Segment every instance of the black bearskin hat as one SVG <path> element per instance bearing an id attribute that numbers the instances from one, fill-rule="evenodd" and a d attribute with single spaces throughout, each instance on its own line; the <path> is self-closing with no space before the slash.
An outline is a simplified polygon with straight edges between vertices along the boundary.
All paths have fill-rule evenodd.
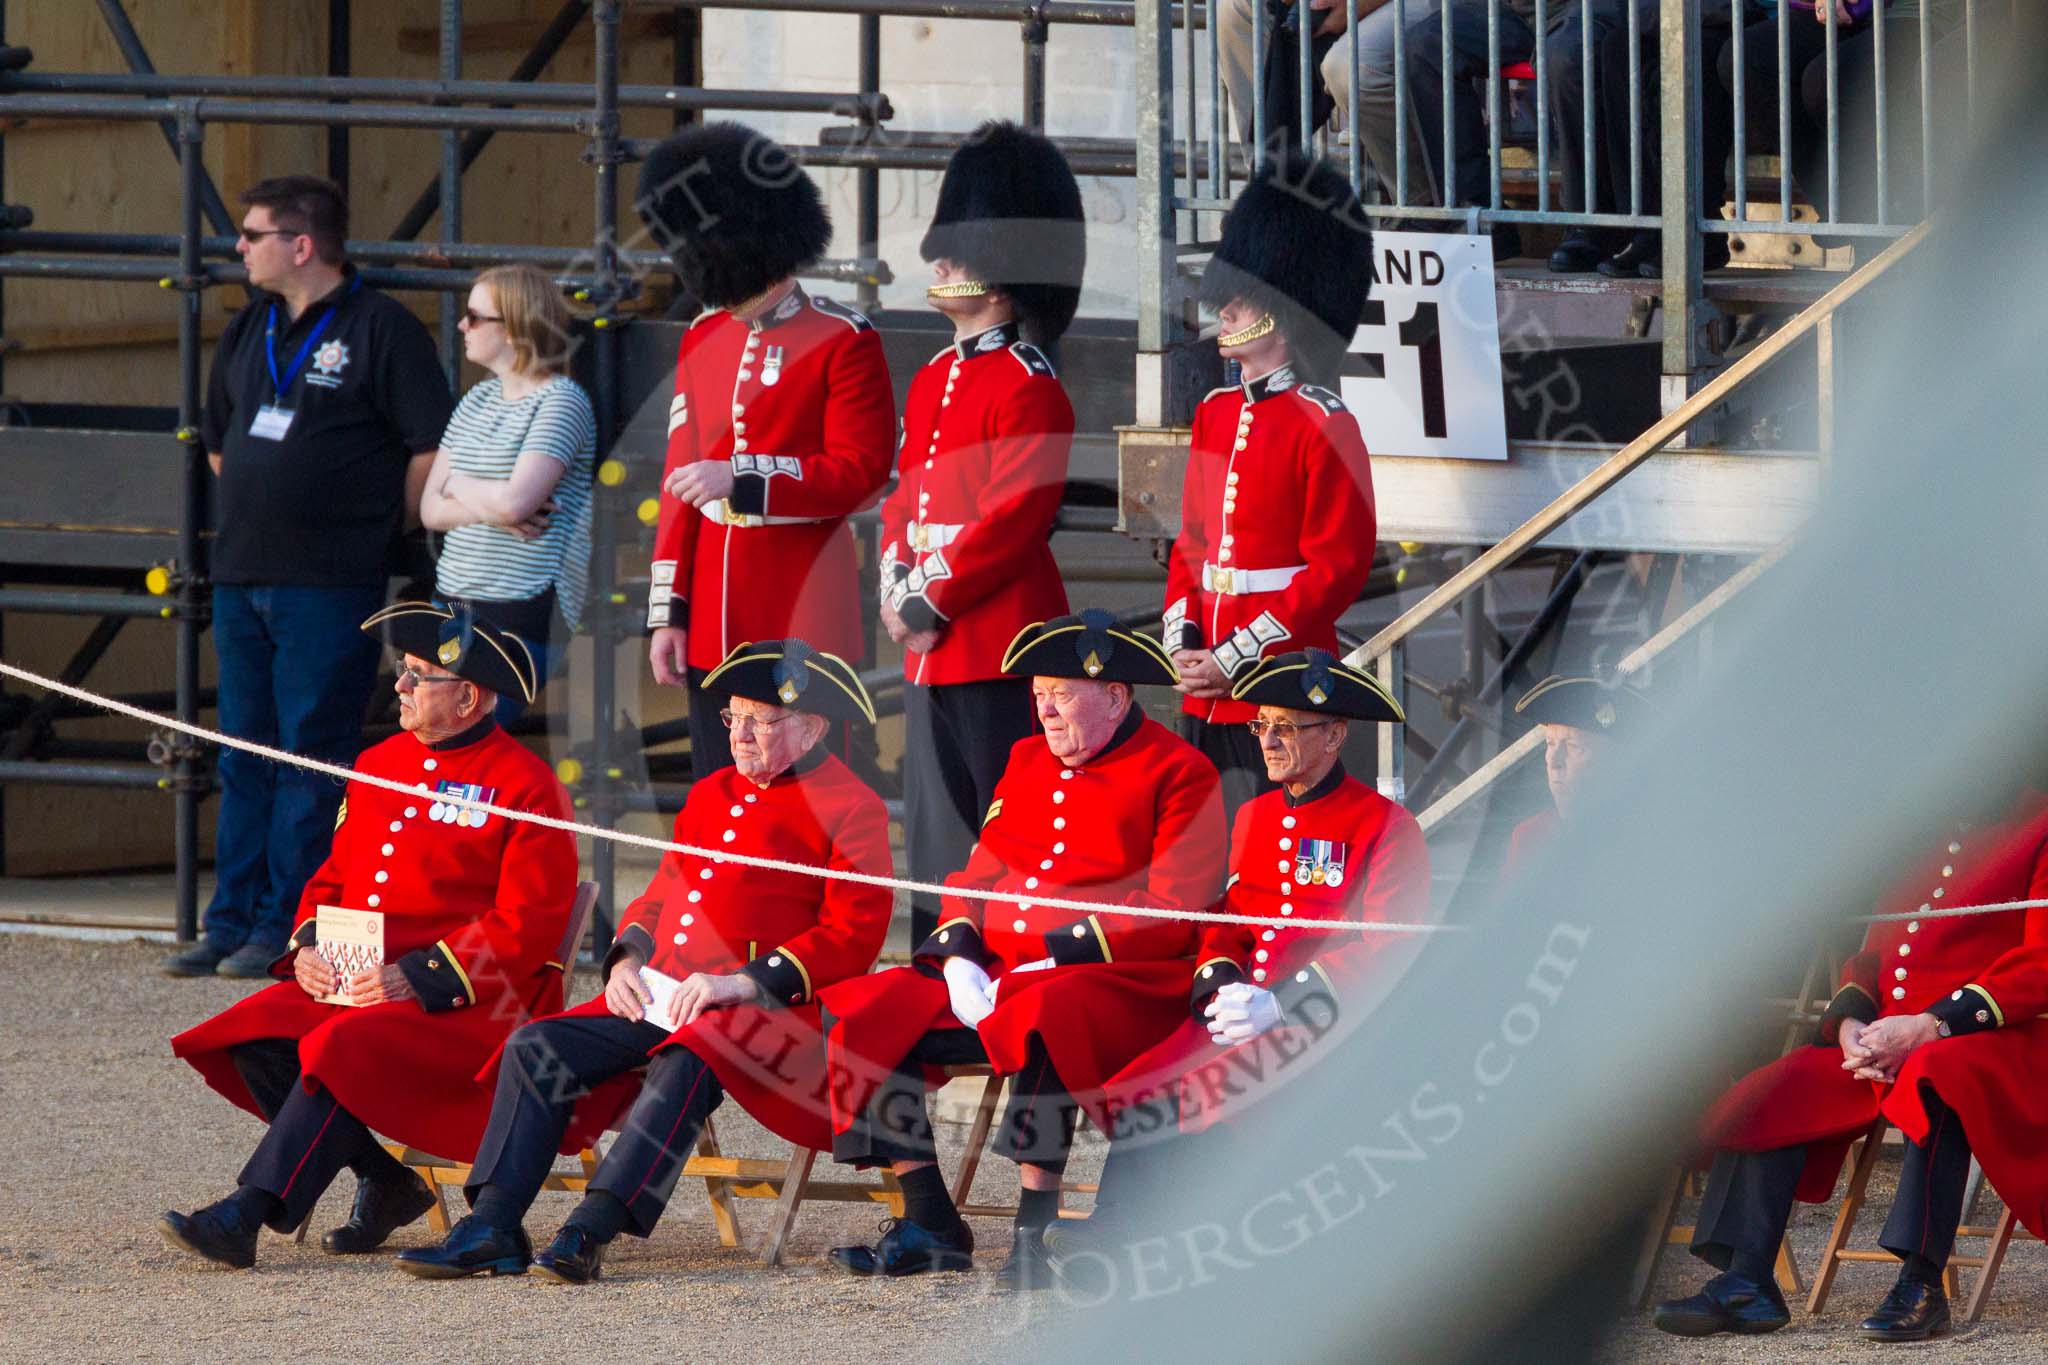
<path id="1" fill-rule="evenodd" d="M 1269 311 L 1285 335 L 1298 372 L 1311 382 L 1332 385 L 1367 300 L 1372 268 L 1370 223 L 1346 176 L 1330 162 L 1295 151 L 1280 159 L 1263 161 L 1226 216 L 1220 241 L 1201 279 L 1201 301 L 1215 308 L 1241 297 Z"/>
<path id="2" fill-rule="evenodd" d="M 779 142 L 736 122 L 724 121 L 684 128 L 658 145 L 643 162 L 635 203 L 644 220 L 676 262 L 683 286 L 705 307 L 730 308 L 765 292 L 771 285 L 816 261 L 831 242 L 832 226 L 817 185 Z"/>
<path id="3" fill-rule="evenodd" d="M 1007 121 L 991 120 L 980 125 L 953 155 L 944 174 L 932 222 L 919 247 L 926 263 L 947 257 L 965 267 L 983 282 L 1001 289 L 1014 300 L 1023 339 L 1048 350 L 1070 325 L 1078 306 L 1087 251 L 1081 192 L 1065 157 L 1046 137 Z"/>

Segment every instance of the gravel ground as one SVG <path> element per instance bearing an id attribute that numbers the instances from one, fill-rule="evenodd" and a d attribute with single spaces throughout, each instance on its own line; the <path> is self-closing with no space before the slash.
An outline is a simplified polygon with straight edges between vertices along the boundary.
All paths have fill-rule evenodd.
<path id="1" fill-rule="evenodd" d="M 1023 1301 L 991 1295 L 988 1275 L 1008 1247 L 1005 1223 L 976 1219 L 982 1274 L 872 1283 L 832 1273 L 822 1260 L 828 1246 L 872 1235 L 878 1206 L 813 1204 L 803 1211 L 780 1272 L 719 1244 L 706 1205 L 687 1182 L 653 1239 L 621 1238 L 599 1285 L 574 1290 L 529 1278 L 429 1284 L 396 1273 L 383 1258 L 336 1258 L 266 1233 L 255 1270 L 239 1273 L 202 1266 L 164 1246 L 152 1226 L 159 1209 L 197 1207 L 227 1192 L 261 1125 L 219 1099 L 168 1053 L 167 1038 L 249 991 L 245 983 L 170 980 L 156 972 L 160 944 L 83 942 L 0 933 L 0 1115 L 0 1147 L 13 1154 L 0 1205 L 0 1361 L 207 1361 L 276 1358 L 282 1346 L 303 1359 L 610 1360 L 740 1358 L 752 1361 L 995 1360 L 1032 1355 L 1034 1329 L 1059 1305 L 1050 1295 Z M 1845 1266 L 1826 1312 L 1763 1339 L 1688 1342 L 1659 1335 L 1642 1316 L 1621 1323 L 1603 1361 L 1762 1361 L 1900 1357 L 1935 1361 L 2048 1360 L 2048 1254 L 2035 1242 L 2017 1243 L 1981 1325 L 1928 1347 L 1882 1349 L 1854 1338 L 1853 1326 L 1890 1284 L 1886 1266 Z M 719 1113 L 721 1142 L 732 1155 L 775 1155 L 773 1139 L 730 1105 Z M 1800 1206 L 1791 1233 L 1799 1262 L 1811 1272 L 1834 1209 Z M 1706 1273 L 1677 1247 L 1661 1263 L 1658 1297 L 1692 1292 Z M 544 1239 L 573 1205 L 573 1196 L 547 1193 L 528 1220 L 529 1231 Z M 982 1198 L 1014 1198 L 1014 1167 L 991 1159 L 976 1187 Z M 315 1233 L 345 1219 L 349 1188 L 336 1188 L 313 1217 Z M 739 1204 L 743 1235 L 764 1236 L 772 1205 L 750 1199 Z M 1090 1181 L 1100 1166 L 1101 1142 L 1088 1132 L 1071 1174 Z M 951 1166 L 965 1123 L 944 1122 L 940 1136 Z M 424 1221 L 395 1235 L 397 1247 L 432 1241 Z M 1893 1157 L 1877 1173 L 1886 1196 L 1897 1167 Z M 1881 1214 L 1866 1214 L 1862 1240 L 1873 1237 Z"/>

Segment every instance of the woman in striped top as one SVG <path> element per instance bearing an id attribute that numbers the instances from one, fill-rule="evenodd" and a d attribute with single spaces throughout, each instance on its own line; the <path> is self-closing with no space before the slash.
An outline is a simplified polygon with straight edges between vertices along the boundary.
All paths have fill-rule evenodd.
<path id="1" fill-rule="evenodd" d="M 421 520 L 428 529 L 445 532 L 436 581 L 441 597 L 471 606 L 480 618 L 517 636 L 534 652 L 539 678 L 546 679 L 556 616 L 573 631 L 584 605 L 588 576 L 595 439 L 594 409 L 583 389 L 565 374 L 571 344 L 569 311 L 549 277 L 531 266 L 513 265 L 483 271 L 472 288 L 462 322 L 466 358 L 492 374 L 465 394 L 451 419 L 422 493 Z M 499 698 L 498 718 L 506 724 L 523 709 L 517 698 Z"/>

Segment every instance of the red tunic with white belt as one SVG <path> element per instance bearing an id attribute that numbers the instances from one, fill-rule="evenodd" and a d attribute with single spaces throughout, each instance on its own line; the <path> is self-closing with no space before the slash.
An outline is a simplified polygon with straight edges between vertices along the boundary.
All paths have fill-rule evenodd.
<path id="1" fill-rule="evenodd" d="M 848 981 L 824 993 L 824 1006 L 835 1020 L 828 1036 L 835 1130 L 844 1131 L 865 1107 L 874 1087 L 929 1030 L 958 1026 L 939 967 L 945 956 L 970 955 L 1001 983 L 994 1009 L 978 1026 L 979 1037 L 998 1073 L 1020 1070 L 1033 1037 L 1041 1041 L 1063 1083 L 1099 1114 L 1103 1082 L 1183 1020 L 1198 935 L 1193 921 L 1118 914 L 1115 906 L 1203 910 L 1222 889 L 1226 837 L 1216 770 L 1196 749 L 1135 709 L 1107 748 L 1079 767 L 1055 759 L 1040 735 L 1016 744 L 967 866 L 947 879 L 948 886 L 1016 892 L 1019 902 L 946 897 L 940 927 L 918 951 L 919 964 Z M 1031 903 L 1031 894 L 1101 902 L 1103 911 L 1082 915 Z M 1011 975 L 1010 968 L 1051 957 L 1060 966 Z"/>
<path id="2" fill-rule="evenodd" d="M 844 518 L 874 503 L 887 479 L 895 434 L 894 398 L 880 340 L 863 315 L 797 289 L 765 317 L 749 324 L 722 310 L 702 315 L 684 334 L 679 353 L 652 564 L 648 626 L 687 626 L 687 665 L 708 672 L 741 642 L 795 636 L 855 663 L 862 651 L 855 545 Z M 699 510 L 668 494 L 665 484 L 676 470 L 697 461 L 729 462 L 735 483 L 730 497 Z"/>
<path id="3" fill-rule="evenodd" d="M 2048 1008 L 2048 911 L 2014 911 L 1872 924 L 1859 951 L 1843 965 L 1840 988 L 1822 1023 L 1820 1044 L 1800 1048 L 1744 1077 L 1716 1102 L 1703 1127 L 1706 1147 L 1755 1151 L 1810 1144 L 1798 1197 L 1812 1203 L 1828 1199 L 1847 1148 L 1882 1111 L 1916 1139 L 1927 1132 L 1919 1087 L 1930 1083 L 1957 1112 L 1988 1177 L 2031 1228 L 2042 1230 L 2042 1200 L 2048 1193 L 2048 1108 L 2038 1080 L 2048 1060 L 2048 1040 L 2034 1021 Z M 1905 913 L 2048 897 L 2048 795 L 2027 791 L 1996 825 L 1951 833 L 1875 906 L 1875 914 Z M 1963 1036 L 1938 1039 L 1910 1053 L 1892 1086 L 1859 1080 L 1843 1069 L 1837 1036 L 1841 1021 L 1933 1012 Z"/>
<path id="4" fill-rule="evenodd" d="M 1074 426 L 1073 408 L 1051 362 L 1035 347 L 1018 339 L 1015 324 L 1004 323 L 943 349 L 915 375 L 905 401 L 900 483 L 882 506 L 880 594 L 914 632 L 945 626 L 939 643 L 929 655 L 905 651 L 905 678 L 915 684 L 938 685 L 998 679 L 1006 648 L 1024 626 L 1067 614 L 1067 597 L 1048 542 L 1065 487 Z"/>
<path id="5" fill-rule="evenodd" d="M 304 887 L 297 929 L 271 974 L 284 979 L 173 1038 L 171 1047 L 232 1103 L 260 1115 L 227 1050 L 257 1039 L 296 1038 L 304 1082 L 317 1082 L 376 1133 L 442 1157 L 470 1160 L 489 1117 L 492 1089 L 474 1081 L 479 1066 L 527 1018 L 561 1008 L 562 948 L 575 895 L 577 856 L 573 835 L 484 812 L 462 811 L 437 798 L 447 793 L 560 819 L 569 816 L 568 797 L 543 760 L 488 722 L 432 748 L 403 732 L 368 749 L 355 762 L 357 772 L 402 781 L 413 789 L 403 794 L 357 781 L 349 783 L 328 857 Z M 317 942 L 316 915 L 321 905 L 382 913 L 386 962 L 400 966 L 418 998 L 363 1007 L 321 1004 L 291 979 L 297 951 Z"/>
<path id="6" fill-rule="evenodd" d="M 1200 403 L 1194 418 L 1182 504 L 1182 525 L 1169 562 L 1162 639 L 1169 650 L 1207 648 L 1227 675 L 1235 678 L 1267 654 L 1318 647 L 1337 652 L 1336 622 L 1363 591 L 1375 555 L 1376 521 L 1369 457 L 1356 420 L 1331 391 L 1299 383 L 1285 367 L 1255 382 L 1215 390 Z M 1184 711 L 1218 725 L 1252 719 L 1258 708 L 1240 701 L 1187 698 Z"/>
<path id="7" fill-rule="evenodd" d="M 1278 1080 L 1308 1073 L 1301 1063 L 1344 1013 L 1362 1017 L 1393 984 L 1420 944 L 1419 936 L 1216 924 L 1205 928 L 1192 989 L 1192 1013 L 1171 1036 L 1132 1062 L 1109 1083 L 1112 1110 L 1156 1094 L 1174 1094 L 1183 1131 L 1199 1131 L 1245 1107 Z M 1297 798 L 1282 789 L 1266 793 L 1238 808 L 1231 843 L 1231 872 L 1222 912 L 1283 922 L 1291 918 L 1414 923 L 1429 917 L 1430 861 L 1420 826 L 1405 809 L 1345 774 L 1340 764 L 1319 785 Z M 1208 1030 L 1204 1010 L 1216 991 L 1235 981 L 1271 989 L 1282 1011 L 1282 1025 L 1242 1044 L 1220 1047 Z"/>
<path id="8" fill-rule="evenodd" d="M 649 1052 L 687 1046 L 710 1066 L 726 1091 L 766 1127 L 792 1142 L 816 1149 L 831 1145 L 817 991 L 870 970 L 885 940 L 893 901 L 888 888 L 798 873 L 727 864 L 718 857 L 670 852 L 643 894 L 626 909 L 600 979 L 627 950 L 654 969 L 681 981 L 693 973 L 746 973 L 760 986 L 760 1002 L 712 1010 L 673 1032 Z M 817 747 L 763 788 L 728 767 L 694 784 L 675 826 L 674 843 L 886 878 L 892 873 L 886 810 L 880 797 L 838 759 Z M 613 1126 L 638 1094 L 641 1078 L 636 1072 L 602 1084 L 577 1104 L 560 1150 L 574 1154 Z M 602 993 L 568 1014 L 607 1014 Z M 495 1056 L 478 1079 L 493 1080 Z"/>

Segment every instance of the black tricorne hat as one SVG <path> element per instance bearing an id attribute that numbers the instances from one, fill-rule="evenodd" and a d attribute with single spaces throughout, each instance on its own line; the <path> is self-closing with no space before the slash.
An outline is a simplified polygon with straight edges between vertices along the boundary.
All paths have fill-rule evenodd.
<path id="1" fill-rule="evenodd" d="M 876 717 L 872 701 L 854 669 L 838 656 L 814 648 L 802 639 L 792 638 L 742 643 L 704 678 L 703 688 L 835 719 L 875 724 Z"/>
<path id="2" fill-rule="evenodd" d="M 1014 302 L 1025 341 L 1049 349 L 1070 325 L 1078 306 L 1087 251 L 1081 191 L 1064 156 L 1048 138 L 1009 121 L 991 120 L 980 125 L 951 157 L 941 184 L 932 222 L 920 244 L 920 255 L 928 263 L 945 257 L 963 265 L 985 284 L 1002 289 Z"/>
<path id="3" fill-rule="evenodd" d="M 1516 704 L 1515 711 L 1536 723 L 1562 724 L 1598 733 L 1612 733 L 1635 724 L 1648 706 L 1647 695 L 1639 689 L 1614 679 L 1591 676 L 1551 675 L 1532 686 Z"/>
<path id="4" fill-rule="evenodd" d="M 1217 309 L 1241 297 L 1269 311 L 1285 335 L 1299 372 L 1313 383 L 1332 384 L 1367 301 L 1372 268 L 1370 223 L 1346 176 L 1330 162 L 1294 151 L 1279 159 L 1263 161 L 1226 216 L 1219 243 L 1200 280 L 1201 302 Z"/>
<path id="5" fill-rule="evenodd" d="M 518 636 L 497 629 L 476 618 L 469 609 L 434 601 L 401 601 L 386 607 L 363 621 L 360 630 L 377 636 L 402 653 L 436 662 L 453 674 L 490 691 L 531 704 L 539 689 L 538 669 L 530 649 Z"/>
<path id="6" fill-rule="evenodd" d="M 1110 612 L 1092 609 L 1024 627 L 1008 646 L 1000 667 L 1009 676 L 1074 678 L 1105 682 L 1174 685 L 1181 675 L 1159 641 L 1120 626 Z"/>
<path id="7" fill-rule="evenodd" d="M 817 185 L 780 142 L 737 122 L 721 121 L 685 128 L 658 144 L 643 163 L 635 203 L 643 218 L 675 260 L 683 286 L 706 308 L 731 308 L 757 296 L 782 279 L 815 262 L 831 243 L 832 225 Z"/>
<path id="8" fill-rule="evenodd" d="M 1404 710 L 1375 676 L 1350 666 L 1326 650 L 1311 648 L 1266 658 L 1231 690 L 1232 700 L 1373 722 L 1404 723 Z"/>

